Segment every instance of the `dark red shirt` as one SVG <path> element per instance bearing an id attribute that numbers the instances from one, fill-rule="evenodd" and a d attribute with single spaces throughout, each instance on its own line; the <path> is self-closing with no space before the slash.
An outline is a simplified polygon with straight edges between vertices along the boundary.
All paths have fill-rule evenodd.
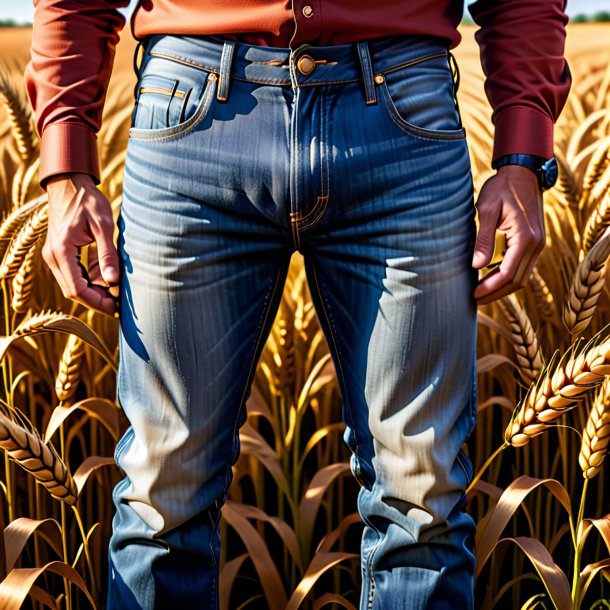
<path id="1" fill-rule="evenodd" d="M 125 26 L 125 17 L 116 9 L 128 6 L 128 0 L 34 0 L 35 12 L 30 62 L 25 72 L 28 93 L 34 112 L 37 129 L 42 138 L 39 180 L 64 172 L 86 172 L 99 182 L 99 167 L 96 139 L 120 30 Z M 131 20 L 132 32 L 136 40 L 150 34 L 209 34 L 231 36 L 245 42 L 295 48 L 302 43 L 323 45 L 340 44 L 389 35 L 428 34 L 446 38 L 451 49 L 461 41 L 457 28 L 463 12 L 463 0 L 268 0 L 140 0 Z M 470 5 L 471 14 L 480 28 L 476 34 L 486 79 L 485 90 L 492 106 L 495 131 L 493 158 L 510 153 L 527 153 L 549 158 L 553 153 L 553 126 L 566 100 L 571 81 L 564 54 L 566 16 L 564 0 L 479 0 Z"/>

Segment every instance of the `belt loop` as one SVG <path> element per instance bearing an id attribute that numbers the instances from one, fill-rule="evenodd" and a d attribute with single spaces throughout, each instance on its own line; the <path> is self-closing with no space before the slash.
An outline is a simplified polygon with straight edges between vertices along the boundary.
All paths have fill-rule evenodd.
<path id="1" fill-rule="evenodd" d="M 231 69 L 235 46 L 235 41 L 225 40 L 221 56 L 219 80 L 217 94 L 217 100 L 220 102 L 226 102 L 228 98 L 230 83 Z"/>
<path id="2" fill-rule="evenodd" d="M 377 103 L 377 99 L 374 78 L 372 62 L 368 44 L 365 40 L 357 43 L 357 51 L 360 62 L 365 92 L 366 105 L 372 105 Z"/>

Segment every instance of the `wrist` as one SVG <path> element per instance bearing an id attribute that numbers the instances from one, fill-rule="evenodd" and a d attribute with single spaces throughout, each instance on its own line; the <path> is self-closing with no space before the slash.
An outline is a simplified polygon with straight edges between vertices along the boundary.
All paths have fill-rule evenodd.
<path id="1" fill-rule="evenodd" d="M 496 173 L 500 175 L 517 175 L 526 177 L 529 179 L 533 179 L 537 183 L 539 182 L 537 172 L 531 168 L 525 166 L 515 165 L 506 165 L 500 167 L 496 169 Z"/>
<path id="2" fill-rule="evenodd" d="M 541 190 L 548 190 L 556 183 L 558 172 L 557 160 L 553 157 L 546 159 L 538 156 L 527 154 L 508 154 L 496 158 L 492 163 L 492 168 L 498 171 L 508 167 L 519 167 L 534 173 L 536 177 Z"/>
<path id="3" fill-rule="evenodd" d="M 77 179 L 80 177 L 91 178 L 90 174 L 85 173 L 81 172 L 62 172 L 64 173 L 55 174 L 51 176 L 46 179 L 46 183 L 48 184 L 64 180 L 73 179 Z"/>
<path id="4" fill-rule="evenodd" d="M 47 178 L 44 182 L 44 189 L 48 191 L 49 186 L 54 189 L 54 185 L 61 184 L 65 185 L 66 183 L 79 184 L 90 182 L 93 186 L 93 180 L 90 174 L 79 172 L 65 172 L 63 173 L 55 174 Z"/>

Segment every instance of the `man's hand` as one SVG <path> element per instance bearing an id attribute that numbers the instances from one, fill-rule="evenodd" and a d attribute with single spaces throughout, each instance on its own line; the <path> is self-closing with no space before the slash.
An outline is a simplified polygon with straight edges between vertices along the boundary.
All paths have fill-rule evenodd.
<path id="1" fill-rule="evenodd" d="M 536 174 L 528 168 L 515 165 L 508 165 L 500 168 L 495 175 L 486 181 L 479 195 L 476 205 L 478 212 L 479 226 L 474 251 L 472 266 L 478 270 L 489 264 L 493 253 L 496 228 L 505 234 L 507 249 L 501 264 L 482 279 L 475 290 L 474 295 L 480 304 L 489 303 L 524 286 L 545 244 L 545 234 L 542 195 Z"/>
<path id="2" fill-rule="evenodd" d="M 47 236 L 41 254 L 60 286 L 64 296 L 111 316 L 117 312 L 117 305 L 112 293 L 116 293 L 119 277 L 118 255 L 113 242 L 114 223 L 111 206 L 106 197 L 96 188 L 90 175 L 81 173 L 70 173 L 51 177 L 46 185 L 49 201 L 49 219 Z M 88 247 L 88 279 L 80 262 L 80 248 L 93 242 L 97 244 Z"/>

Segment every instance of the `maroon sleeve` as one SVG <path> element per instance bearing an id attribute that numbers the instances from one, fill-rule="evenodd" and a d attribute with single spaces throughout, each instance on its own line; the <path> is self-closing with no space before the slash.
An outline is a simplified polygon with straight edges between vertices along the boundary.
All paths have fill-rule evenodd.
<path id="1" fill-rule="evenodd" d="M 481 62 L 486 77 L 485 90 L 493 109 L 492 119 L 495 126 L 493 158 L 512 153 L 532 154 L 546 158 L 553 156 L 553 127 L 565 103 L 571 84 L 570 71 L 564 57 L 567 17 L 565 10 L 565 0 L 479 0 L 469 7 L 473 19 L 480 27 L 475 36 L 480 48 Z"/>
<path id="2" fill-rule="evenodd" d="M 41 137 L 41 154 L 39 180 L 43 188 L 45 179 L 56 174 L 68 172 L 89 173 L 98 184 L 100 180 L 96 135 L 100 127 L 102 112 L 120 30 L 124 27 L 126 19 L 116 8 L 128 6 L 130 0 L 34 0 L 35 11 L 31 47 L 31 59 L 24 71 L 28 95 L 33 111 L 37 130 Z"/>

